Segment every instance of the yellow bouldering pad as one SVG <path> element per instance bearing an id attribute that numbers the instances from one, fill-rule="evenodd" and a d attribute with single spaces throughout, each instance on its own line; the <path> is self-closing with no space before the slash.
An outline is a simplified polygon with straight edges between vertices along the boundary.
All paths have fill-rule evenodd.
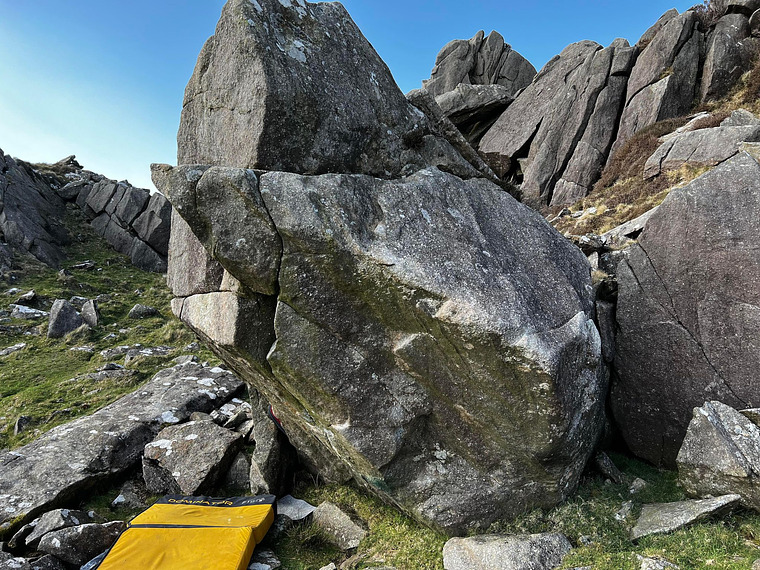
<path id="1" fill-rule="evenodd" d="M 100 570 L 204 570 L 210 568 L 221 570 L 246 570 L 255 547 L 264 537 L 274 520 L 276 498 L 271 495 L 229 498 L 191 497 L 169 495 L 163 498 L 131 521 L 98 568 Z"/>

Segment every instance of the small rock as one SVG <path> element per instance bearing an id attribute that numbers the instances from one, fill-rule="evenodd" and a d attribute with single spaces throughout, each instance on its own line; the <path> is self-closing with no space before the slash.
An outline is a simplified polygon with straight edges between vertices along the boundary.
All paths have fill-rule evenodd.
<path id="1" fill-rule="evenodd" d="M 5 294 L 9 296 L 18 295 L 20 292 L 21 294 L 21 289 L 17 288 L 13 287 L 15 288 L 11 288 L 6 291 Z"/>
<path id="2" fill-rule="evenodd" d="M 11 314 L 11 318 L 17 319 L 34 320 L 49 316 L 47 312 L 16 304 L 10 304 Z"/>
<path id="3" fill-rule="evenodd" d="M 294 498 L 290 495 L 287 495 L 278 500 L 277 505 L 277 513 L 286 516 L 293 521 L 299 521 L 305 519 L 315 511 L 316 507 L 303 500 Z"/>
<path id="4" fill-rule="evenodd" d="M 128 318 L 135 319 L 143 319 L 152 317 L 156 316 L 160 316 L 159 311 L 153 307 L 148 306 L 140 304 L 136 304 L 128 313 Z"/>
<path id="5" fill-rule="evenodd" d="M 620 509 L 614 516 L 615 519 L 621 522 L 625 521 L 632 513 L 634 505 L 632 501 L 627 501 L 622 504 Z"/>
<path id="6" fill-rule="evenodd" d="M 320 570 L 337 570 L 337 568 L 335 564 L 333 563 L 331 563 L 327 565 L 320 568 Z"/>
<path id="7" fill-rule="evenodd" d="M 314 523 L 326 533 L 330 541 L 343 551 L 345 551 L 357 548 L 361 541 L 366 535 L 366 531 L 354 522 L 350 517 L 334 504 L 329 502 L 324 502 L 317 507 L 313 513 Z"/>
<path id="8" fill-rule="evenodd" d="M 95 349 L 93 346 L 89 345 L 85 345 L 83 346 L 79 346 L 70 348 L 69 350 L 75 352 L 94 353 Z"/>
<path id="9" fill-rule="evenodd" d="M 111 296 L 107 294 L 99 294 L 94 300 L 99 304 L 103 304 L 107 303 L 111 300 Z"/>
<path id="10" fill-rule="evenodd" d="M 640 478 L 636 478 L 632 483 L 629 489 L 629 494 L 636 494 L 640 492 L 646 488 L 647 482 Z"/>
<path id="11" fill-rule="evenodd" d="M 127 366 L 134 360 L 140 357 L 148 358 L 155 357 L 164 357 L 169 355 L 174 349 L 173 347 L 163 346 L 159 346 L 157 347 L 145 347 L 137 349 L 132 349 L 128 350 L 125 357 L 124 364 Z"/>
<path id="12" fill-rule="evenodd" d="M 16 551 L 23 547 L 26 542 L 26 537 L 32 533 L 38 521 L 36 520 L 24 525 L 19 529 L 18 529 L 8 542 L 8 547 L 12 550 Z"/>
<path id="13" fill-rule="evenodd" d="M 14 436 L 17 436 L 24 431 L 25 431 L 28 426 L 33 422 L 33 418 L 31 416 L 21 415 L 17 419 L 14 425 Z"/>
<path id="14" fill-rule="evenodd" d="M 48 338 L 60 338 L 74 331 L 86 323 L 73 306 L 67 300 L 59 299 L 55 301 L 51 310 L 47 334 Z"/>
<path id="15" fill-rule="evenodd" d="M 35 291 L 36 290 L 31 290 L 19 297 L 15 302 L 18 306 L 19 305 L 36 308 L 39 301 L 39 299 Z"/>
<path id="16" fill-rule="evenodd" d="M 89 299 L 85 297 L 79 296 L 72 296 L 69 300 L 70 303 L 76 308 L 80 310 L 83 306 Z"/>
<path id="17" fill-rule="evenodd" d="M 86 261 L 74 265 L 69 269 L 76 270 L 88 270 L 86 271 L 92 270 L 96 268 L 96 263 L 87 259 Z"/>
<path id="18" fill-rule="evenodd" d="M 86 524 L 62 529 L 51 532 L 41 538 L 38 549 L 52 555 L 67 563 L 81 566 L 111 546 L 125 528 L 125 523 L 121 521 L 116 521 L 103 524 Z"/>
<path id="19" fill-rule="evenodd" d="M 551 534 L 474 536 L 470 538 L 452 538 L 445 544 L 443 552 L 445 570 L 497 569 L 502 570 L 549 570 L 558 567 L 565 555 L 572 551 L 572 546 L 564 535 L 556 533 Z"/>
<path id="20" fill-rule="evenodd" d="M 15 345 L 8 347 L 0 351 L 0 356 L 7 356 L 22 349 L 26 348 L 27 344 L 25 343 L 20 343 Z"/>
<path id="21" fill-rule="evenodd" d="M 189 352 L 195 352 L 201 349 L 199 342 L 192 342 L 184 348 L 184 351 Z"/>
<path id="22" fill-rule="evenodd" d="M 632 541 L 654 534 L 667 533 L 681 528 L 695 522 L 730 510 L 739 505 L 742 498 L 738 495 L 727 495 L 720 497 L 707 499 L 644 505 L 640 516 L 631 534 Z"/>
<path id="23" fill-rule="evenodd" d="M 178 365 L 182 365 L 190 363 L 198 363 L 198 358 L 194 355 L 184 355 L 174 358 L 173 362 Z"/>
<path id="24" fill-rule="evenodd" d="M 256 549 L 254 552 L 247 570 L 274 570 L 281 567 L 282 565 L 280 561 L 272 550 L 268 549 Z"/>
<path id="25" fill-rule="evenodd" d="M 94 328 L 100 324 L 100 315 L 98 306 L 96 300 L 88 300 L 82 305 L 81 312 L 81 316 L 87 325 Z"/>
<path id="26" fill-rule="evenodd" d="M 45 555 L 39 558 L 34 558 L 26 559 L 21 557 L 15 558 L 11 555 L 6 559 L 2 556 L 5 553 L 0 553 L 0 569 L 3 570 L 66 570 L 64 564 L 54 556 L 49 555 Z"/>
<path id="27" fill-rule="evenodd" d="M 753 562 L 753 564 L 751 570 L 760 570 L 760 559 L 758 559 Z"/>
<path id="28" fill-rule="evenodd" d="M 61 529 L 95 522 L 91 514 L 84 511 L 71 510 L 67 509 L 57 509 L 48 512 L 37 519 L 34 529 L 25 539 L 25 544 L 31 548 L 36 548 L 42 537 L 48 533 Z"/>
<path id="29" fill-rule="evenodd" d="M 657 558 L 647 558 L 637 555 L 637 560 L 641 563 L 640 570 L 657 570 L 678 569 L 679 567 L 665 560 Z"/>
<path id="30" fill-rule="evenodd" d="M 123 508 L 136 509 L 145 507 L 148 499 L 148 493 L 143 482 L 138 480 L 131 480 L 124 483 L 121 488 L 116 498 L 112 501 L 111 506 L 115 508 Z"/>

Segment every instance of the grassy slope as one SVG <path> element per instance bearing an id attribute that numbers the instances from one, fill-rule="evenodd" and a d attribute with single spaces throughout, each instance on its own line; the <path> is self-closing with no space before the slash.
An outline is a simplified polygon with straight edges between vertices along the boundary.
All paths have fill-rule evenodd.
<path id="1" fill-rule="evenodd" d="M 68 211 L 67 220 L 73 239 L 67 249 L 68 259 L 65 268 L 88 259 L 96 262 L 98 271 L 71 270 L 71 277 L 63 278 L 55 271 L 25 259 L 20 261 L 21 267 L 3 281 L 0 293 L 0 307 L 5 308 L 19 296 L 5 293 L 12 286 L 25 292 L 32 289 L 51 301 L 58 298 L 68 299 L 75 295 L 92 298 L 104 293 L 111 299 L 100 304 L 102 324 L 89 332 L 73 334 L 64 339 L 48 339 L 46 335 L 47 319 L 37 322 L 4 318 L 0 332 L 0 348 L 26 342 L 27 348 L 0 359 L 0 448 L 19 446 L 57 425 L 95 410 L 132 391 L 181 353 L 183 348 L 195 340 L 195 336 L 172 315 L 170 308 L 171 295 L 165 283 L 165 276 L 142 271 L 132 266 L 128 258 L 117 253 L 88 226 L 75 211 Z M 80 376 L 94 371 L 107 362 L 98 354 L 103 349 L 138 343 L 148 346 L 167 345 L 177 348 L 167 358 L 140 358 L 128 366 L 137 373 L 128 379 L 110 379 L 97 382 Z M 162 316 L 141 320 L 127 319 L 127 313 L 137 303 L 155 306 Z M 34 418 L 30 428 L 13 437 L 13 427 L 20 414 Z M 94 347 L 93 353 L 69 350 L 84 345 Z M 211 353 L 203 350 L 200 358 L 211 358 Z M 123 363 L 123 356 L 112 361 Z"/>

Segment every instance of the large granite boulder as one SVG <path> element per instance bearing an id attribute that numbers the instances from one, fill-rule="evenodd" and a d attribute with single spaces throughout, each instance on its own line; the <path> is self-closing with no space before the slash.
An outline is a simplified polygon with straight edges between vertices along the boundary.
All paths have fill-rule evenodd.
<path id="1" fill-rule="evenodd" d="M 426 117 L 407 102 L 388 69 L 340 3 L 308 3 L 303 0 L 230 0 L 225 6 L 214 36 L 206 42 L 186 90 L 178 139 L 178 160 L 181 165 L 194 163 L 318 174 L 326 172 L 358 172 L 388 177 L 411 173 L 432 164 L 464 176 L 480 176 L 445 140 L 432 134 Z"/>
<path id="2" fill-rule="evenodd" d="M 486 85 L 498 85 L 506 88 L 508 94 L 513 96 L 522 89 L 528 86 L 536 75 L 536 71 L 532 64 L 506 44 L 503 37 L 497 32 L 493 31 L 486 37 L 481 29 L 471 40 L 453 40 L 443 47 L 437 56 L 435 66 L 431 73 L 431 78 L 423 82 L 424 88 L 436 98 L 455 89 L 459 84 Z"/>
<path id="3" fill-rule="evenodd" d="M 15 161 L 0 150 L 0 238 L 13 249 L 30 253 L 40 261 L 52 267 L 58 267 L 65 257 L 62 247 L 68 243 L 69 237 L 62 220 L 65 204 L 52 188 L 29 166 Z"/>
<path id="4" fill-rule="evenodd" d="M 760 428 L 749 418 L 742 413 L 720 402 L 706 402 L 703 406 L 695 408 L 684 440 L 677 457 L 679 481 L 689 495 L 700 497 L 728 494 L 739 494 L 745 506 L 760 510 Z"/>
<path id="5" fill-rule="evenodd" d="M 555 203 L 568 203 L 585 196 L 601 173 L 613 141 L 615 122 L 622 108 L 627 79 L 635 56 L 635 48 L 631 48 L 625 40 L 617 40 L 606 49 L 594 42 L 584 41 L 569 46 L 545 66 L 532 82 L 506 110 L 480 141 L 479 148 L 497 174 L 522 179 L 523 200 L 534 207 Z M 557 191 L 561 198 L 552 200 Z"/>
<path id="6" fill-rule="evenodd" d="M 433 168 L 393 182 L 362 175 L 302 176 L 274 171 L 257 177 L 252 171 L 186 166 L 173 168 L 155 167 L 155 180 L 191 228 L 238 285 L 225 291 L 205 292 L 181 282 L 185 295 L 174 303 L 175 310 L 274 405 L 288 435 L 307 461 L 329 479 L 344 479 L 351 476 L 415 514 L 455 534 L 535 506 L 550 506 L 571 494 L 601 429 L 604 381 L 600 371 L 600 339 L 593 324 L 589 267 L 584 256 L 537 215 L 487 180 L 461 180 Z M 246 239 L 245 254 L 234 257 L 225 253 L 248 234 L 280 239 Z M 245 201 L 233 181 L 247 179 Z M 246 215 L 246 228 L 233 224 Z M 218 198 L 204 203 L 204 191 Z M 277 266 L 259 262 L 269 255 Z"/>
<path id="7" fill-rule="evenodd" d="M 760 405 L 760 387 L 756 381 L 756 371 L 760 365 L 760 326 L 760 289 L 760 259 L 756 254 L 760 238 L 760 165 L 747 153 L 740 153 L 685 187 L 673 190 L 652 216 L 626 261 L 618 266 L 617 341 L 615 363 L 617 378 L 613 381 L 611 399 L 614 416 L 631 451 L 656 464 L 673 466 L 694 409 L 707 399 L 718 400 L 738 409 Z"/>
<path id="8" fill-rule="evenodd" d="M 508 88 L 500 85 L 475 85 L 460 83 L 455 89 L 442 94 L 435 98 L 442 111 L 472 145 L 477 145 L 482 137 L 515 98 Z"/>
<path id="9" fill-rule="evenodd" d="M 700 74 L 700 57 L 704 42 L 704 35 L 699 29 L 698 17 L 694 11 L 689 11 L 674 17 L 668 17 L 637 58 L 628 82 L 624 109 L 619 121 L 618 133 L 611 152 L 613 154 L 638 131 L 660 120 L 684 115 L 691 109 L 698 91 L 697 81 Z"/>

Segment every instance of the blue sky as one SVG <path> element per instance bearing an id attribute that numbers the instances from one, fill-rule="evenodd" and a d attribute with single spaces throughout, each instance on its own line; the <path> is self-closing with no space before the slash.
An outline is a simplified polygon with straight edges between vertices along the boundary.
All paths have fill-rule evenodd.
<path id="1" fill-rule="evenodd" d="M 135 185 L 152 188 L 148 166 L 152 162 L 176 162 L 176 135 L 184 89 L 204 40 L 212 34 L 225 0 L 133 0 L 127 3 L 110 0 L 0 0 L 0 149 L 23 160 L 52 162 L 74 153 L 85 167 L 116 179 L 127 179 Z M 499 31 L 512 46 L 539 68 L 569 44 L 586 38 L 607 45 L 618 36 L 634 42 L 667 8 L 687 9 L 693 2 L 642 0 L 635 3 L 616 0 L 574 0 L 533 2 L 505 0 L 345 0 L 344 5 L 390 68 L 403 92 L 418 87 L 429 75 L 439 49 L 451 39 L 472 37 L 479 29 Z"/>

